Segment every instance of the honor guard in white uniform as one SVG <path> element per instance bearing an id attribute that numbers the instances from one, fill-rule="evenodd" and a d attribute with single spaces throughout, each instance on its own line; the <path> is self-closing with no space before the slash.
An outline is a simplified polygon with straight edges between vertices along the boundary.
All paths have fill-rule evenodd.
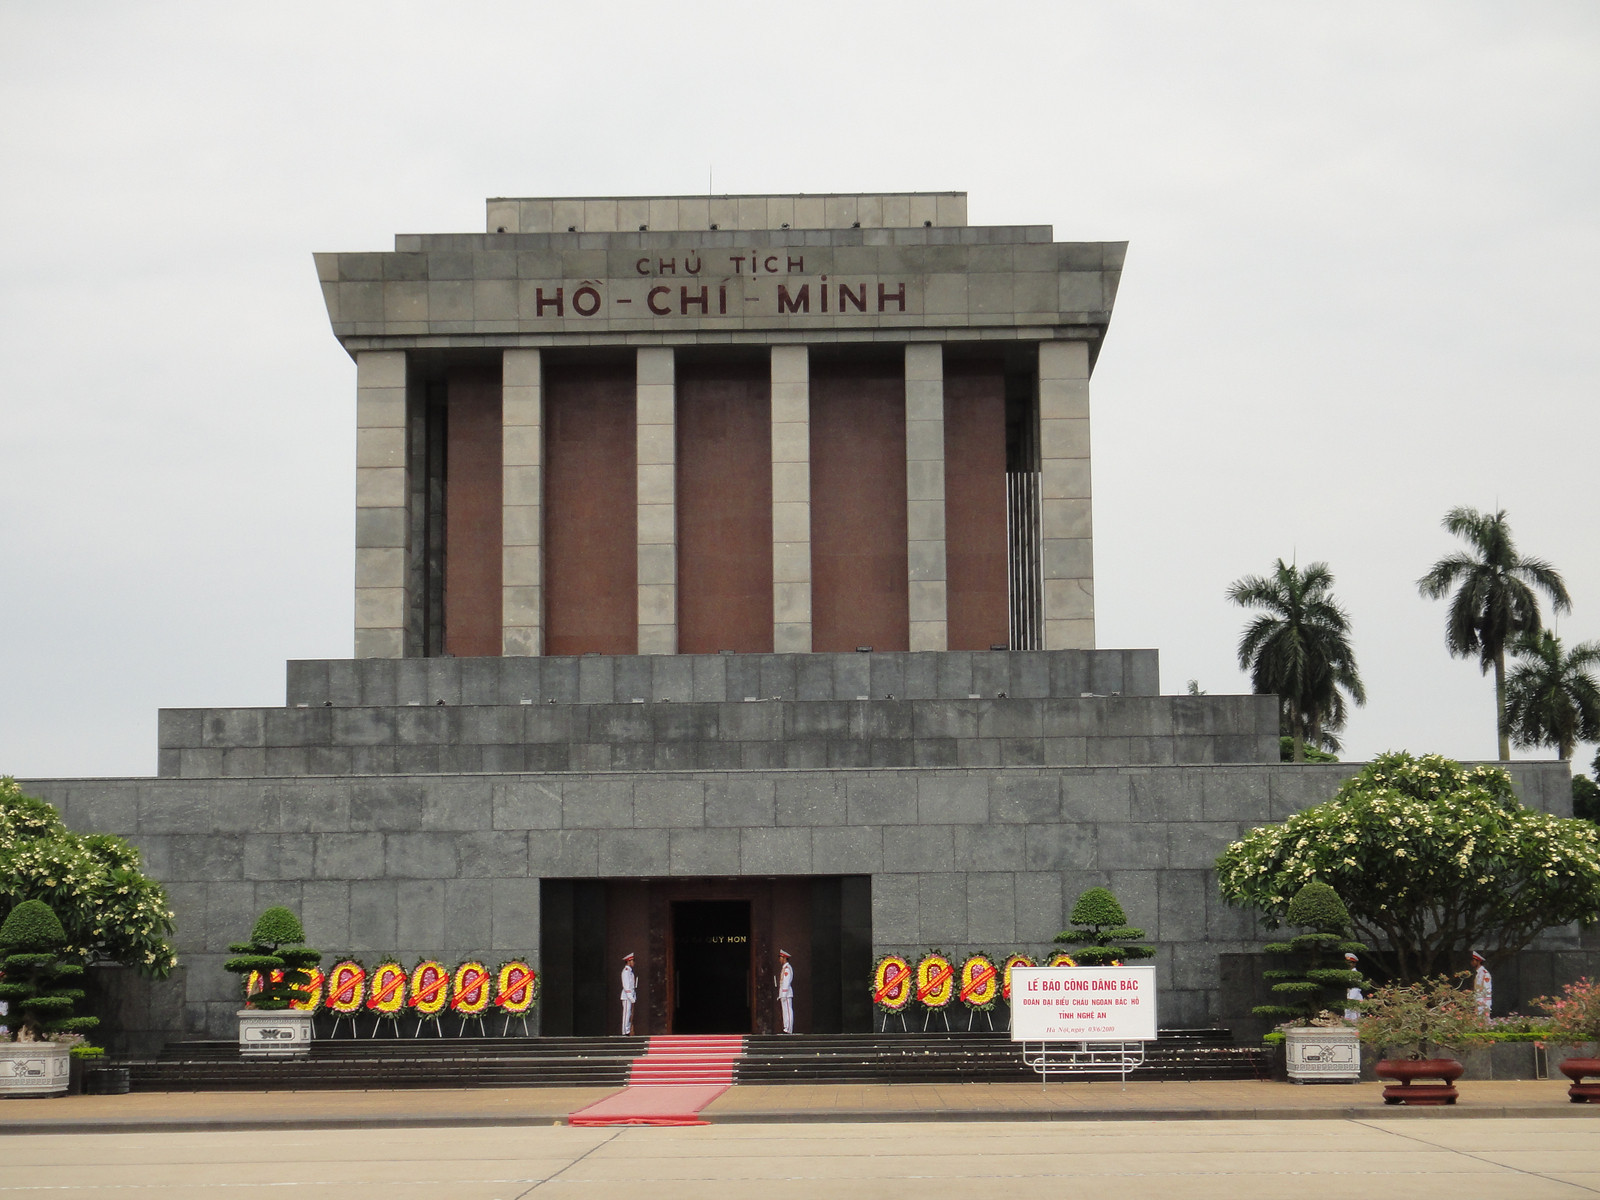
<path id="1" fill-rule="evenodd" d="M 1358 1003 L 1363 1000 L 1363 991 L 1359 986 L 1352 985 L 1347 990 L 1346 996 L 1347 1002 L 1353 1001 Z M 1358 970 L 1358 956 L 1353 952 L 1345 952 L 1344 957 L 1347 970 Z M 1344 1010 L 1344 1017 L 1347 1021 L 1354 1022 L 1360 1019 L 1360 1007 L 1349 1007 Z"/>
<path id="2" fill-rule="evenodd" d="M 1474 950 L 1471 955 L 1474 969 L 1473 988 L 1478 1013 L 1486 1019 L 1490 1017 L 1492 1008 L 1492 976 L 1486 967 L 1484 958 L 1479 952 Z"/>
<path id="3" fill-rule="evenodd" d="M 621 991 L 622 1013 L 621 1032 L 624 1036 L 631 1035 L 633 1031 L 633 1006 L 637 999 L 637 979 L 633 967 L 635 955 L 631 952 L 624 956 L 621 974 Z"/>
<path id="4" fill-rule="evenodd" d="M 783 1033 L 791 1035 L 794 1031 L 794 970 L 786 951 L 780 950 L 779 955 L 781 965 L 778 981 L 778 997 L 780 1003 Z"/>

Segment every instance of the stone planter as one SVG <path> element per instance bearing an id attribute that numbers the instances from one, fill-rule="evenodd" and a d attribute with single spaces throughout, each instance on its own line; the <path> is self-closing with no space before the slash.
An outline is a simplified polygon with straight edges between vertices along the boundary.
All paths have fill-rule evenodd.
<path id="1" fill-rule="evenodd" d="M 1573 1103 L 1587 1103 L 1600 1101 L 1600 1083 L 1584 1083 L 1585 1077 L 1600 1077 L 1600 1058 L 1565 1058 L 1559 1064 L 1559 1070 L 1572 1081 L 1569 1087 L 1569 1097 Z"/>
<path id="2" fill-rule="evenodd" d="M 1464 1065 L 1453 1059 L 1384 1059 L 1375 1064 L 1375 1073 L 1381 1079 L 1395 1081 L 1383 1090 L 1383 1103 L 1423 1106 L 1453 1105 L 1458 1097 L 1454 1083 L 1465 1071 Z M 1414 1086 L 1419 1081 L 1435 1081 Z"/>
<path id="3" fill-rule="evenodd" d="M 312 1038 L 312 1012 L 308 1010 L 261 1011 L 254 1009 L 238 1010 L 240 1054 L 244 1057 L 258 1057 L 303 1058 L 309 1055 Z"/>
<path id="4" fill-rule="evenodd" d="M 1285 1031 L 1285 1044 L 1287 1075 L 1291 1083 L 1356 1083 L 1360 1077 L 1360 1048 L 1356 1029 L 1349 1027 L 1320 1028 L 1314 1027 L 1294 1027 Z"/>
<path id="5" fill-rule="evenodd" d="M 2 1042 L 0 1046 L 0 1098 L 45 1097 L 66 1094 L 71 1075 L 69 1045 L 53 1042 Z"/>

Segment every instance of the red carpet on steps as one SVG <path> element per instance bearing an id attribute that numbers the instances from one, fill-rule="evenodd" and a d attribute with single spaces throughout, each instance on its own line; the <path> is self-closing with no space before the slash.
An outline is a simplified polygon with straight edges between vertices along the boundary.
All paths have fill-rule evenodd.
<path id="1" fill-rule="evenodd" d="M 651 1037 L 645 1055 L 633 1061 L 627 1088 L 569 1115 L 570 1126 L 633 1125 L 707 1125 L 697 1114 L 732 1084 L 735 1063 L 744 1050 L 742 1035 L 668 1035 Z"/>

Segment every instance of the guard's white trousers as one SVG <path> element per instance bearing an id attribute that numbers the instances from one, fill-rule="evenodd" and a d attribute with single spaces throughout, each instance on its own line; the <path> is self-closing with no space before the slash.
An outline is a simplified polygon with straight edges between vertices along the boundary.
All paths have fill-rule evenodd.
<path id="1" fill-rule="evenodd" d="M 632 1023 L 633 1001 L 623 999 L 622 1004 L 622 1018 L 621 1033 L 626 1036 L 632 1034 Z"/>
<path id="2" fill-rule="evenodd" d="M 793 1000 L 792 996 L 785 996 L 780 998 L 782 1021 L 782 1032 L 791 1035 L 794 1031 L 794 1019 Z"/>

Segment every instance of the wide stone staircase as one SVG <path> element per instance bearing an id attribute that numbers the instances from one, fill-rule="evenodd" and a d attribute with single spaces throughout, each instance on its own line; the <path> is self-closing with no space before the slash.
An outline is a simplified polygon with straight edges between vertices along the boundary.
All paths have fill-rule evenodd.
<path id="1" fill-rule="evenodd" d="M 232 1041 L 199 1041 L 171 1043 L 158 1058 L 126 1061 L 134 1091 L 370 1089 L 547 1086 L 626 1086 L 652 1040 L 643 1037 L 596 1038 L 362 1038 L 317 1040 L 306 1060 L 243 1059 Z M 1023 1062 L 1019 1047 L 1002 1032 L 775 1036 L 748 1036 L 733 1071 L 734 1082 L 759 1084 L 1029 1082 L 1038 1078 Z M 1270 1078 L 1270 1060 L 1262 1047 L 1235 1045 L 1227 1029 L 1162 1030 L 1157 1041 L 1147 1044 L 1145 1063 L 1128 1078 L 1201 1080 Z"/>

